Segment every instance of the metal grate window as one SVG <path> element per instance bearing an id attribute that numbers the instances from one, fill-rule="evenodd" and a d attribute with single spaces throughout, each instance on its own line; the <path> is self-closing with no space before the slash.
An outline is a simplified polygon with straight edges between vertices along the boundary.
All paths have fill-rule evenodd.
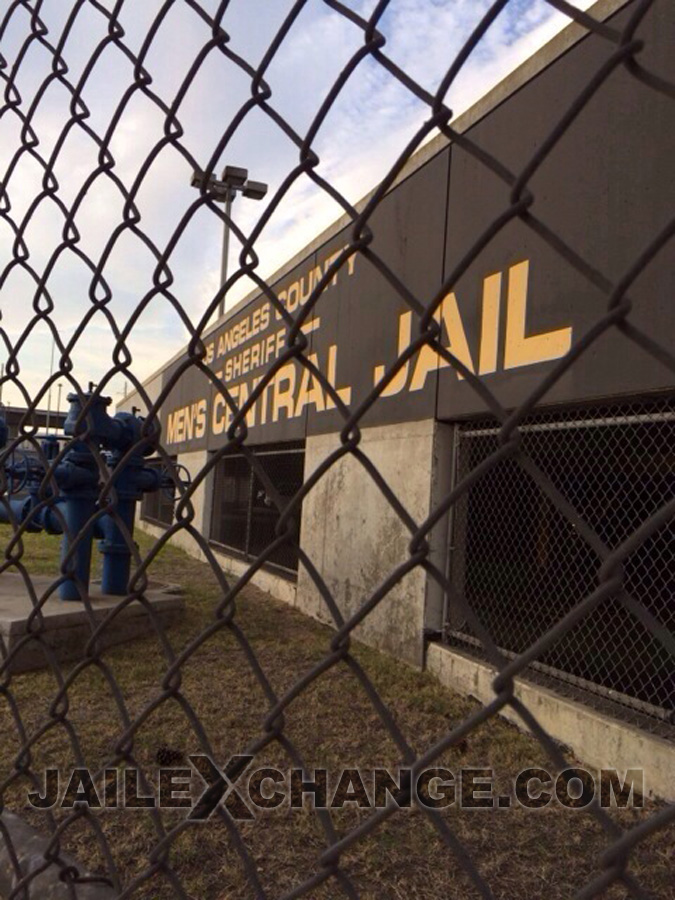
<path id="1" fill-rule="evenodd" d="M 254 472 L 247 458 L 240 454 L 231 454 L 224 457 L 216 467 L 214 499 L 211 526 L 211 540 L 215 543 L 236 551 L 249 560 L 263 553 L 276 538 L 276 527 L 281 513 L 267 492 L 259 474 Z M 282 505 L 287 504 L 303 484 L 304 468 L 304 442 L 295 442 L 262 449 L 254 449 L 255 457 L 279 495 Z M 266 562 L 287 572 L 298 572 L 298 555 L 296 547 L 292 542 L 286 542 L 271 553 Z"/>
<path id="2" fill-rule="evenodd" d="M 162 488 L 161 490 L 144 493 L 141 503 L 141 518 L 154 524 L 169 526 L 174 522 L 175 492 L 170 488 Z M 162 469 L 166 468 L 161 461 L 147 460 L 146 465 Z M 177 457 L 171 457 L 172 462 L 176 463 Z"/>
<path id="3" fill-rule="evenodd" d="M 509 655 L 522 652 L 596 587 L 600 557 L 516 461 L 509 459 L 494 467 L 472 487 L 457 508 L 450 565 L 453 587 L 462 593 L 498 645 Z M 530 418 L 521 425 L 522 448 L 609 548 L 615 548 L 673 496 L 675 485 L 675 412 L 672 399 L 649 405 L 635 404 L 564 413 L 555 412 Z M 535 671 L 612 701 L 653 725 L 657 719 L 675 724 L 675 661 L 645 622 L 636 619 L 618 598 L 611 598 L 579 623 L 534 663 Z M 675 537 L 672 523 L 658 531 L 625 560 L 626 591 L 645 608 L 652 624 L 672 632 L 675 625 Z M 463 423 L 458 429 L 457 477 L 464 477 L 498 448 L 498 430 L 493 423 Z M 450 605 L 446 634 L 451 642 L 473 652 L 479 645 L 475 634 Z"/>

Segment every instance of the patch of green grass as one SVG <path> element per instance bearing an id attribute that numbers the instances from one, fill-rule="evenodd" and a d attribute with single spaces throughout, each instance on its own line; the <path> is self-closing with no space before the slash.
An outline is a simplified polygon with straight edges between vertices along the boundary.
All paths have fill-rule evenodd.
<path id="1" fill-rule="evenodd" d="M 139 640 L 107 650 L 101 657 L 105 665 L 83 667 L 67 691 L 67 719 L 42 732 L 31 748 L 31 767 L 36 773 L 51 765 L 65 769 L 82 761 L 91 769 L 122 764 L 118 747 L 125 729 L 111 681 L 117 686 L 126 714 L 132 721 L 158 699 L 162 700 L 134 732 L 130 746 L 133 757 L 154 779 L 160 748 L 184 757 L 201 749 L 191 715 L 201 724 L 217 761 L 223 762 L 261 736 L 269 702 L 239 640 L 223 627 L 189 655 L 171 692 L 162 690 L 162 678 L 169 664 L 156 637 Z M 498 898 L 562 900 L 571 896 L 598 871 L 598 860 L 608 839 L 588 813 L 556 807 L 540 810 L 470 811 L 450 808 L 442 815 Z M 342 662 L 311 683 L 285 711 L 284 735 L 292 741 L 310 769 L 326 767 L 336 778 L 343 767 L 359 766 L 365 773 L 377 766 L 396 767 L 402 756 L 352 671 Z M 366 900 L 462 900 L 476 895 L 466 874 L 426 817 L 417 811 L 401 810 L 345 852 L 340 862 Z M 249 585 L 237 598 L 235 621 L 278 697 L 328 654 L 332 631 Z M 416 753 L 421 753 L 477 709 L 473 703 L 441 687 L 434 679 L 355 641 L 353 651 Z M 280 808 L 239 826 L 241 834 L 269 896 L 279 896 L 316 872 L 327 839 L 312 810 Z M 219 817 L 183 830 L 171 848 L 170 863 L 190 896 L 202 900 L 241 900 L 252 897 L 232 835 Z M 48 830 L 43 815 L 26 807 L 27 780 L 19 774 L 17 755 L 21 748 L 9 694 L 27 735 L 36 735 L 47 721 L 57 686 L 55 676 L 46 670 L 13 676 L 0 700 L 0 767 L 5 807 L 23 813 L 38 829 Z M 462 767 L 493 767 L 498 792 L 507 792 L 517 772 L 529 766 L 552 767 L 537 742 L 501 719 L 492 719 L 435 762 L 456 772 Z M 152 579 L 180 584 L 184 588 L 185 616 L 166 633 L 177 656 L 215 621 L 222 594 L 211 568 L 174 547 L 165 547 L 151 568 Z M 126 883 L 147 867 L 158 837 L 148 812 L 104 810 L 97 818 L 111 846 L 116 866 Z M 672 898 L 671 832 L 663 831 L 640 843 L 632 855 L 632 870 L 657 898 Z M 22 560 L 31 574 L 58 574 L 58 538 L 27 535 Z M 67 828 L 62 845 L 92 869 L 105 870 L 91 827 L 83 820 Z M 161 870 L 132 895 L 145 900 L 168 900 L 176 895 Z M 293 764 L 280 743 L 274 740 L 259 753 L 254 768 L 267 763 L 287 771 Z M 351 806 L 333 814 L 334 826 L 341 835 L 372 813 Z M 623 826 L 638 822 L 654 809 L 613 811 L 613 818 Z M 309 894 L 318 900 L 345 896 L 331 878 Z M 161 811 L 165 829 L 184 821 L 183 811 Z M 153 545 L 150 537 L 139 534 L 140 552 L 145 555 Z M 616 885 L 603 896 L 613 898 L 626 896 Z"/>

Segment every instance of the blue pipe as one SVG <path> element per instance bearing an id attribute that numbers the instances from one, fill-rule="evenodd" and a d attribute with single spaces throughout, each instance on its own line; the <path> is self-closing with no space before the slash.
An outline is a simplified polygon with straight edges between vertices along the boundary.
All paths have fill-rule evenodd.
<path id="1" fill-rule="evenodd" d="M 97 397 L 86 414 L 86 426 L 91 438 L 111 451 L 108 465 L 111 470 L 116 472 L 112 482 L 115 500 L 114 513 L 102 517 L 96 530 L 102 537 L 99 548 L 103 556 L 102 593 L 119 596 L 127 593 L 130 573 L 132 552 L 124 533 L 133 538 L 136 503 L 145 491 L 157 490 L 160 486 L 159 473 L 144 466 L 144 457 L 153 453 L 160 433 L 157 429 L 153 440 L 132 454 L 121 469 L 117 471 L 120 462 L 131 447 L 141 442 L 143 421 L 133 413 L 119 412 L 112 419 L 105 410 L 111 401 L 107 398 Z M 78 429 L 77 420 L 82 410 L 78 396 L 70 394 L 71 408 L 63 430 L 68 434 L 75 434 Z"/>
<path id="2" fill-rule="evenodd" d="M 75 439 L 62 461 L 54 468 L 53 477 L 59 489 L 59 497 L 50 497 L 50 490 L 43 488 L 44 466 L 31 465 L 27 456 L 25 465 L 30 466 L 26 478 L 27 497 L 10 499 L 7 505 L 0 505 L 0 522 L 17 521 L 29 530 L 63 535 L 61 547 L 61 570 L 65 578 L 58 589 L 63 601 L 78 601 L 89 589 L 93 538 L 101 538 L 99 546 L 103 556 L 102 590 L 104 594 L 124 595 L 128 588 L 132 552 L 125 536 L 133 537 L 136 504 L 144 492 L 158 490 L 162 479 L 157 471 L 146 466 L 143 459 L 154 452 L 159 436 L 158 428 L 150 441 L 134 452 L 118 472 L 119 464 L 132 446 L 141 444 L 143 420 L 132 413 L 121 412 L 111 418 L 106 411 L 111 399 L 94 395 L 91 391 L 83 400 L 88 405 L 86 415 L 82 417 L 83 403 L 78 394 L 69 394 L 70 409 L 64 425 L 64 432 Z M 95 519 L 100 491 L 98 466 L 89 444 L 111 451 L 107 466 L 115 473 L 112 483 L 115 501 L 113 512 Z M 58 454 L 58 441 L 50 435 L 42 445 L 44 458 L 51 462 Z M 0 415 L 0 448 L 6 444 L 9 431 Z M 88 444 L 78 439 L 86 435 Z"/>
<path id="3" fill-rule="evenodd" d="M 122 595 L 127 594 L 131 563 L 132 552 L 124 533 L 124 528 L 128 532 L 129 538 L 133 538 L 136 504 L 141 499 L 144 492 L 158 490 L 160 486 L 160 476 L 158 471 L 145 467 L 142 453 L 135 452 L 114 478 L 114 485 L 116 497 L 115 515 L 106 516 L 103 521 L 104 538 L 98 545 L 103 556 L 102 587 L 103 594 Z M 127 413 L 119 413 L 116 418 L 125 424 L 134 443 L 140 439 L 141 420 Z M 125 451 L 121 449 L 111 453 L 109 465 L 113 471 L 117 468 Z"/>
<path id="4" fill-rule="evenodd" d="M 98 473 L 95 460 L 90 450 L 80 442 L 76 442 L 57 469 L 55 475 L 61 491 L 62 502 L 61 509 L 65 523 L 61 547 L 61 573 L 71 575 L 60 584 L 59 595 L 63 601 L 78 601 L 89 590 L 93 533 L 92 520 L 97 511 L 98 485 Z M 73 556 L 66 562 L 72 547 L 76 547 Z"/>
<path id="5" fill-rule="evenodd" d="M 63 502 L 56 497 L 49 506 L 43 506 L 37 510 L 43 499 L 42 490 L 43 470 L 38 464 L 34 463 L 28 455 L 24 455 L 23 463 L 7 465 L 6 471 L 9 476 L 20 478 L 24 484 L 22 491 L 26 495 L 13 497 L 0 506 L 0 523 L 7 524 L 14 522 L 25 525 L 25 530 L 33 533 L 44 531 L 50 534 L 61 534 L 63 530 L 62 523 L 53 508 Z M 53 460 L 58 453 L 58 442 L 50 435 L 42 442 L 42 450 L 46 459 Z M 2 429 L 3 421 L 0 416 L 0 448 L 2 445 Z M 47 498 L 52 494 L 47 488 Z"/>

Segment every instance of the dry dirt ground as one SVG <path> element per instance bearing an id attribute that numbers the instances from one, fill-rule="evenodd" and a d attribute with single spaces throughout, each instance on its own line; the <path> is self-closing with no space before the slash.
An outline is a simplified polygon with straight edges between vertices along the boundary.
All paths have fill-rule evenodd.
<path id="1" fill-rule="evenodd" d="M 268 702 L 234 633 L 220 628 L 183 663 L 180 690 L 168 695 L 160 686 L 168 663 L 155 637 L 108 650 L 103 657 L 132 719 L 161 695 L 166 698 L 141 722 L 128 749 L 153 781 L 161 761 L 181 764 L 201 747 L 194 725 L 200 722 L 217 761 L 222 763 L 260 737 Z M 602 870 L 599 858 L 609 840 L 589 812 L 552 806 L 541 810 L 446 810 L 443 817 L 492 889 L 495 900 L 560 900 L 574 896 L 581 886 Z M 341 856 L 341 865 L 365 900 L 460 900 L 479 896 L 456 858 L 421 811 L 401 810 Z M 341 662 L 301 692 L 286 712 L 284 731 L 310 768 L 326 767 L 332 774 L 352 765 L 366 771 L 376 766 L 397 767 L 401 755 L 351 670 Z M 67 691 L 67 717 L 44 730 L 31 748 L 30 765 L 36 773 L 51 765 L 64 769 L 78 764 L 72 739 L 76 735 L 83 760 L 92 771 L 109 764 L 124 769 L 117 750 L 124 725 L 108 681 L 97 665 L 83 667 Z M 332 632 L 250 586 L 238 600 L 235 620 L 278 696 L 327 655 Z M 476 705 L 440 687 L 433 679 L 375 651 L 355 644 L 353 651 L 416 752 L 422 752 L 474 710 Z M 284 807 L 238 826 L 267 897 L 281 896 L 320 870 L 318 859 L 327 841 L 315 811 Z M 168 861 L 188 897 L 203 900 L 240 900 L 257 896 L 245 875 L 235 839 L 219 816 L 186 828 L 171 846 Z M 23 760 L 10 695 L 29 736 L 46 724 L 57 685 L 54 674 L 42 671 L 11 677 L 0 697 L 0 773 L 5 808 L 23 813 L 37 828 L 46 829 L 45 814 L 27 808 L 28 782 L 19 772 Z M 519 770 L 533 766 L 552 767 L 539 743 L 501 720 L 491 720 L 436 762 L 456 772 L 461 767 L 493 767 L 499 792 L 507 792 Z M 153 567 L 152 577 L 184 586 L 186 617 L 167 634 L 176 655 L 212 622 L 221 593 L 208 566 L 171 547 L 163 550 Z M 158 839 L 151 815 L 144 810 L 102 810 L 96 817 L 110 844 L 115 864 L 125 884 L 152 865 L 150 858 Z M 654 898 L 673 898 L 673 828 L 643 840 L 631 856 L 630 870 Z M 95 871 L 106 869 L 90 824 L 83 818 L 66 829 L 62 846 Z M 23 559 L 30 573 L 57 573 L 58 539 L 28 535 Z M 132 897 L 156 900 L 178 897 L 162 869 L 139 885 Z M 333 815 L 334 827 L 340 836 L 373 812 L 350 805 Z M 294 764 L 276 740 L 261 752 L 253 767 L 269 764 L 286 771 Z M 652 803 L 645 810 L 612 810 L 612 818 L 622 826 L 634 825 L 655 810 Z M 316 900 L 346 896 L 333 877 L 306 895 Z M 185 810 L 161 812 L 166 830 L 185 820 Z M 616 884 L 601 897 L 627 897 L 624 887 Z M 150 540 L 140 535 L 141 551 L 149 549 Z M 68 813 L 56 811 L 57 821 Z"/>

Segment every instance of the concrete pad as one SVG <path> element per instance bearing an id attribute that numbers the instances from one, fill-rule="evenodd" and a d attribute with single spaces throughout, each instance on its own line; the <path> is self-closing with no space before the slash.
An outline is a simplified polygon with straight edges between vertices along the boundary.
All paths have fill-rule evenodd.
<path id="1" fill-rule="evenodd" d="M 644 794 L 675 802 L 675 746 L 672 742 L 622 721 L 605 715 L 590 707 L 520 678 L 514 678 L 515 695 L 529 710 L 552 737 L 570 748 L 578 760 L 598 769 L 641 769 L 644 774 Z M 445 686 L 461 694 L 473 697 L 486 706 L 495 696 L 492 684 L 497 672 L 487 663 L 473 658 L 456 649 L 437 643 L 430 643 L 427 652 L 427 669 Z M 516 725 L 527 730 L 526 725 L 511 707 L 507 706 L 499 714 Z"/>
<path id="2" fill-rule="evenodd" d="M 75 858 L 61 850 L 59 854 L 60 865 L 52 862 L 45 867 L 45 858 L 50 847 L 51 837 L 42 835 L 15 814 L 5 811 L 0 814 L 0 823 L 4 832 L 9 835 L 9 840 L 17 858 L 18 873 L 7 841 L 0 838 L 0 897 L 14 896 L 36 898 L 43 900 L 71 900 L 75 897 L 79 900 L 114 900 L 120 893 L 110 884 L 79 882 L 76 888 L 60 878 L 61 871 L 69 867 L 79 873 L 81 878 L 91 877 L 91 873 Z M 19 880 L 29 874 L 33 876 L 26 894 L 16 890 Z"/>
<path id="3" fill-rule="evenodd" d="M 9 663 L 9 670 L 15 673 L 49 666 L 43 645 L 47 645 L 58 661 L 74 661 L 84 657 L 84 649 L 92 634 L 92 628 L 98 626 L 125 598 L 100 594 L 100 584 L 93 582 L 90 589 L 91 611 L 87 610 L 83 602 L 61 602 L 56 589 L 40 608 L 43 620 L 38 639 L 27 641 Z M 0 576 L 0 665 L 28 633 L 27 624 L 34 607 L 23 579 L 19 574 L 5 573 Z M 148 609 L 138 601 L 132 601 L 106 627 L 99 637 L 100 646 L 105 648 L 156 633 Z M 167 627 L 179 620 L 185 608 L 180 586 L 151 583 L 145 595 L 162 626 Z M 52 586 L 55 580 L 50 576 L 32 576 L 31 581 L 39 601 Z M 36 632 L 37 621 L 33 621 L 31 631 Z"/>

